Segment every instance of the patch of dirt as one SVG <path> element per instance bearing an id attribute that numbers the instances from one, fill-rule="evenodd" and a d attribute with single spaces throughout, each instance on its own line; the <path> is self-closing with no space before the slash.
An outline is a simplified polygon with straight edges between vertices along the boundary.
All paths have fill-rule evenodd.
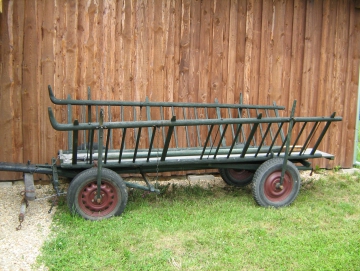
<path id="1" fill-rule="evenodd" d="M 35 262 L 43 243 L 47 238 L 50 232 L 50 227 L 56 208 L 55 206 L 50 214 L 48 212 L 51 206 L 50 197 L 53 193 L 53 189 L 51 185 L 35 185 L 36 191 L 36 200 L 30 201 L 25 213 L 24 221 L 22 222 L 20 231 L 16 229 L 19 225 L 19 217 L 22 198 L 20 194 L 24 189 L 23 183 L 16 182 L 14 185 L 0 188 L 0 256 L 0 270 L 33 270 L 32 266 Z M 36 270 L 48 270 L 43 267 L 37 267 Z M 47 197 L 43 199 L 40 198 Z"/>

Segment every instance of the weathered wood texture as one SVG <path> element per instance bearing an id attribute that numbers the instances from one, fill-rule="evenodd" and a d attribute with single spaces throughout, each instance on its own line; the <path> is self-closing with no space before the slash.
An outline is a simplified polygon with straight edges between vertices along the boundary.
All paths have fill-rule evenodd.
<path id="1" fill-rule="evenodd" d="M 355 0 L 334 1 L 328 0 L 303 1 L 207 0 L 98 1 L 76 0 L 47 1 L 28 0 L 24 1 L 4 0 L 1 18 L 0 58 L 1 62 L 0 105 L 1 148 L 0 161 L 42 163 L 49 162 L 58 150 L 67 146 L 67 134 L 53 131 L 48 121 L 47 108 L 50 104 L 47 94 L 47 85 L 52 85 L 57 97 L 66 98 L 68 94 L 77 99 L 87 99 L 87 86 L 91 86 L 93 99 L 125 100 L 144 100 L 147 96 L 153 101 L 213 102 L 215 98 L 224 103 L 238 103 L 242 92 L 244 103 L 257 104 L 269 104 L 273 102 L 287 107 L 287 115 L 295 98 L 298 102 L 296 116 L 330 115 L 334 111 L 345 119 L 332 127 L 320 148 L 336 155 L 335 161 L 315 161 L 317 165 L 329 167 L 340 165 L 347 168 L 352 166 L 355 131 L 360 52 L 360 11 Z M 55 107 L 55 114 L 59 120 L 66 122 L 66 108 Z M 0 180 L 19 179 L 19 174 L 1 173 Z"/>

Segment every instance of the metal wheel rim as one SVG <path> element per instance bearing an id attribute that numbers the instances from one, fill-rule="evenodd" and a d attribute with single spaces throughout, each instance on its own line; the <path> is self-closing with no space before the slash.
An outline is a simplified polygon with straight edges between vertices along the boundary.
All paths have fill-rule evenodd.
<path id="1" fill-rule="evenodd" d="M 96 217 L 100 217 L 105 216 L 112 212 L 116 208 L 118 201 L 118 197 L 116 187 L 111 183 L 107 181 L 103 180 L 101 183 L 101 192 L 102 200 L 98 204 L 95 198 L 97 191 L 97 182 L 95 181 L 88 183 L 82 187 L 80 192 L 78 196 L 78 203 L 81 210 L 85 213 L 91 216 Z"/>
<path id="2" fill-rule="evenodd" d="M 228 169 L 228 174 L 233 178 L 236 180 L 241 181 L 246 179 L 252 175 L 253 173 L 249 171 L 245 170 Z"/>
<path id="3" fill-rule="evenodd" d="M 275 187 L 280 183 L 281 175 L 281 171 L 275 171 L 270 174 L 266 179 L 264 183 L 264 194 L 267 199 L 273 202 L 279 202 L 285 200 L 291 193 L 293 189 L 293 182 L 291 176 L 286 172 L 284 176 L 283 187 L 283 189 L 282 189 Z"/>

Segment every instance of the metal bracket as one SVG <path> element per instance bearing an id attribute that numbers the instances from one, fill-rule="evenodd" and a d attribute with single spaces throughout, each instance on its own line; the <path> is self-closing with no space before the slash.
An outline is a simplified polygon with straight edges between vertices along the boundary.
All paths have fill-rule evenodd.
<path id="1" fill-rule="evenodd" d="M 144 172 L 140 169 L 139 168 L 140 173 L 142 176 L 148 188 L 148 191 L 157 193 L 158 195 L 160 192 L 160 190 L 153 188 L 155 187 L 151 185 L 147 178 L 147 177 Z"/>
<path id="2" fill-rule="evenodd" d="M 287 162 L 289 154 L 290 145 L 291 137 L 294 121 L 294 117 L 297 100 L 294 100 L 293 105 L 291 112 L 288 130 L 288 133 L 286 139 L 286 147 L 284 161 L 282 168 L 280 181 L 279 186 L 280 187 L 282 187 L 284 180 L 285 172 L 287 168 Z"/>
<path id="3" fill-rule="evenodd" d="M 100 109 L 99 129 L 99 140 L 98 153 L 97 172 L 97 189 L 96 200 L 99 202 L 101 202 L 101 187 L 102 163 L 103 143 L 103 135 L 104 129 L 103 125 L 104 119 L 104 113 L 103 109 Z"/>
<path id="4" fill-rule="evenodd" d="M 58 160 L 54 158 L 52 158 L 52 184 L 57 196 L 59 196 L 60 195 L 59 188 L 58 174 L 56 162 Z"/>

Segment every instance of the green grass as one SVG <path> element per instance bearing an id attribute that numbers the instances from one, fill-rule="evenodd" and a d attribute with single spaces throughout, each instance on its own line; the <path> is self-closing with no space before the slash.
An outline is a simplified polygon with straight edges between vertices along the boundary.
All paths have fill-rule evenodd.
<path id="1" fill-rule="evenodd" d="M 356 148 L 357 152 L 357 157 L 356 161 L 360 162 L 360 128 L 358 131 L 358 138 L 356 143 L 357 149 Z"/>
<path id="2" fill-rule="evenodd" d="M 38 259 L 38 264 L 44 264 L 51 270 L 360 270 L 360 175 L 351 176 L 336 174 L 331 174 L 318 180 L 304 184 L 297 199 L 291 206 L 279 209 L 258 207 L 255 203 L 249 188 L 239 189 L 229 187 L 205 189 L 198 187 L 175 187 L 171 190 L 163 187 L 163 195 L 144 194 L 140 191 L 133 191 L 129 196 L 128 205 L 123 216 L 97 222 L 86 221 L 78 217 L 71 216 L 65 206 L 59 208 L 55 216 L 52 232 L 54 236 L 46 242 Z"/>

